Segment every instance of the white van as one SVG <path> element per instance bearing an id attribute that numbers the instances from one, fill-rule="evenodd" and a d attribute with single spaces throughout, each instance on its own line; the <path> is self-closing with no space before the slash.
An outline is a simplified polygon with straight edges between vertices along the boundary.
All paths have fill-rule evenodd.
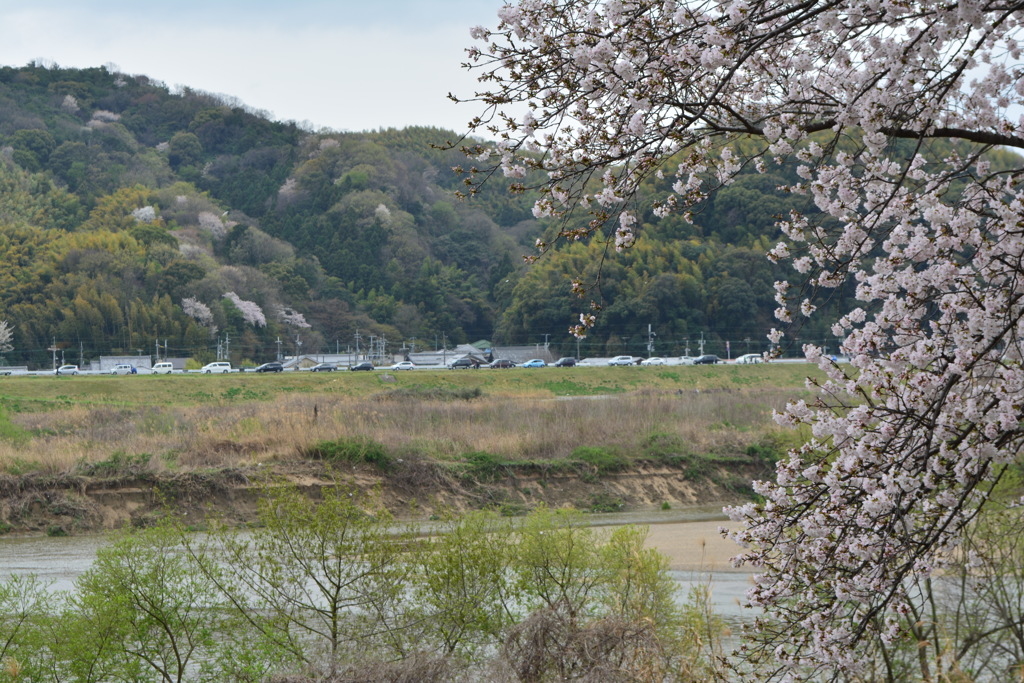
<path id="1" fill-rule="evenodd" d="M 173 364 L 170 362 L 160 362 L 153 365 L 152 370 L 153 374 L 171 374 L 173 371 Z"/>
<path id="2" fill-rule="evenodd" d="M 228 373 L 232 371 L 232 367 L 230 363 L 231 362 L 220 361 L 216 362 L 212 362 L 202 367 L 200 371 L 206 374 L 217 373 Z"/>
<path id="3" fill-rule="evenodd" d="M 116 364 L 109 374 L 116 375 L 122 375 L 137 374 L 136 369 L 132 365 L 128 364 Z"/>

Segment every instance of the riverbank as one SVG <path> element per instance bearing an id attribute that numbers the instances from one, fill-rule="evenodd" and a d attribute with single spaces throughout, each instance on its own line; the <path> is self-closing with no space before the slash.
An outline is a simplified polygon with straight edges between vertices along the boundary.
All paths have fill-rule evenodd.
<path id="1" fill-rule="evenodd" d="M 385 472 L 374 466 L 305 461 L 176 474 L 106 477 L 88 476 L 0 475 L 0 530 L 11 534 L 56 536 L 90 534 L 127 526 L 143 527 L 172 512 L 194 528 L 201 529 L 212 516 L 231 525 L 245 525 L 255 521 L 258 501 L 269 487 L 286 483 L 317 499 L 322 488 L 342 484 L 373 493 L 397 520 L 424 521 L 471 510 L 490 509 L 514 517 L 540 506 L 556 508 L 570 507 L 589 513 L 640 513 L 630 520 L 652 525 L 652 533 L 662 533 L 655 521 L 659 513 L 677 519 L 672 511 L 702 506 L 720 518 L 720 506 L 743 501 L 750 480 L 766 476 L 765 463 L 757 458 L 720 463 L 708 463 L 697 473 L 692 462 L 636 462 L 625 469 L 610 472 L 592 468 L 559 470 L 534 467 L 504 467 L 481 476 L 422 461 L 406 463 Z M 690 546 L 704 538 L 706 556 L 716 558 L 729 552 L 719 546 L 714 531 L 716 522 L 678 551 L 677 565 L 689 567 L 698 562 L 701 551 Z"/>

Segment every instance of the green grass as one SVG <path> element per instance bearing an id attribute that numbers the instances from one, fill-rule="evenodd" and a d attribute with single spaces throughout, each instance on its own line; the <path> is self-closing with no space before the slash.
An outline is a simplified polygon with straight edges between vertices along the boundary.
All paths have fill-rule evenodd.
<path id="1" fill-rule="evenodd" d="M 305 457 L 336 463 L 364 463 L 373 465 L 384 471 L 390 471 L 395 466 L 395 461 L 384 445 L 370 439 L 354 437 L 348 437 L 318 442 L 302 451 Z"/>
<path id="2" fill-rule="evenodd" d="M 401 374 L 379 370 L 373 373 L 283 373 L 267 375 L 248 373 L 209 376 L 203 375 L 81 376 L 74 377 L 20 376 L 0 378 L 0 402 L 11 412 L 40 412 L 67 408 L 73 405 L 133 407 L 156 406 L 189 406 L 257 401 L 273 401 L 275 397 L 295 393 L 370 397 L 390 392 L 396 397 L 424 398 L 433 397 L 470 398 L 484 394 L 491 397 L 545 397 L 617 394 L 635 391 L 710 391 L 740 387 L 776 387 L 790 391 L 802 386 L 805 376 L 820 374 L 811 364 L 758 364 L 740 367 L 726 365 L 690 367 L 667 370 L 656 367 L 618 367 L 488 370 L 461 372 L 421 370 Z M 393 381 L 383 380 L 386 373 Z"/>

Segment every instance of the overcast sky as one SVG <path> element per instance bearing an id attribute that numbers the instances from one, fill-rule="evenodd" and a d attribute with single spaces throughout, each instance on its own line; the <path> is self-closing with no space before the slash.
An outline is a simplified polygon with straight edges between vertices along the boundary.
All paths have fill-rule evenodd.
<path id="1" fill-rule="evenodd" d="M 0 0 L 0 64 L 19 67 L 37 59 L 70 67 L 114 66 L 123 73 L 149 76 L 173 88 L 180 86 L 236 97 L 251 108 L 265 110 L 278 120 L 308 121 L 315 128 L 355 131 L 426 124 L 461 131 L 477 111 L 471 104 L 456 105 L 445 98 L 449 91 L 461 96 L 472 95 L 475 78 L 460 68 L 470 44 L 469 28 L 476 25 L 496 26 L 496 12 L 504 0 L 255 0 L 179 0 L 156 2 L 145 0 Z"/>

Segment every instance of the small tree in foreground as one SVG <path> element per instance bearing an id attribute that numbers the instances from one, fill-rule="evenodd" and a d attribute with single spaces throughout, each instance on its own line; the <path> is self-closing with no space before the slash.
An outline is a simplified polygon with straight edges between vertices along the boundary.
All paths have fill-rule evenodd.
<path id="1" fill-rule="evenodd" d="M 787 239 L 770 252 L 806 276 L 806 293 L 776 284 L 781 321 L 816 315 L 813 293 L 853 283 L 859 306 L 833 322 L 849 366 L 837 366 L 812 345 L 804 351 L 826 374 L 817 403 L 793 403 L 777 419 L 787 425 L 809 425 L 813 438 L 778 465 L 776 481 L 755 484 L 764 500 L 730 510 L 745 527 L 734 536 L 747 548 L 737 560 L 760 569 L 749 603 L 765 610 L 748 653 L 774 676 L 851 676 L 866 665 L 865 650 L 895 646 L 911 636 L 920 598 L 913 588 L 958 557 L 958 545 L 1024 442 L 1024 198 L 1019 157 L 1003 154 L 994 166 L 988 153 L 997 146 L 1024 150 L 1024 80 L 1020 42 L 1024 8 L 1019 2 L 911 0 L 828 0 L 801 2 L 750 0 L 524 0 L 502 7 L 496 29 L 474 28 L 470 61 L 485 89 L 474 98 L 485 109 L 470 129 L 497 139 L 496 145 L 471 145 L 470 189 L 498 171 L 512 180 L 514 192 L 534 186 L 542 193 L 534 214 L 557 221 L 563 240 L 597 235 L 618 251 L 632 246 L 645 222 L 695 207 L 743 171 L 793 163 L 799 180 L 785 190 L 814 200 L 816 214 L 791 213 L 778 222 Z M 940 677 L 956 667 L 956 653 L 939 652 L 928 640 L 921 642 L 921 676 Z M 652 206 L 637 202 L 639 184 L 652 178 L 665 191 Z M 595 316 L 584 310 L 574 332 L 584 334 Z M 926 668 L 946 656 L 947 669 Z"/>

